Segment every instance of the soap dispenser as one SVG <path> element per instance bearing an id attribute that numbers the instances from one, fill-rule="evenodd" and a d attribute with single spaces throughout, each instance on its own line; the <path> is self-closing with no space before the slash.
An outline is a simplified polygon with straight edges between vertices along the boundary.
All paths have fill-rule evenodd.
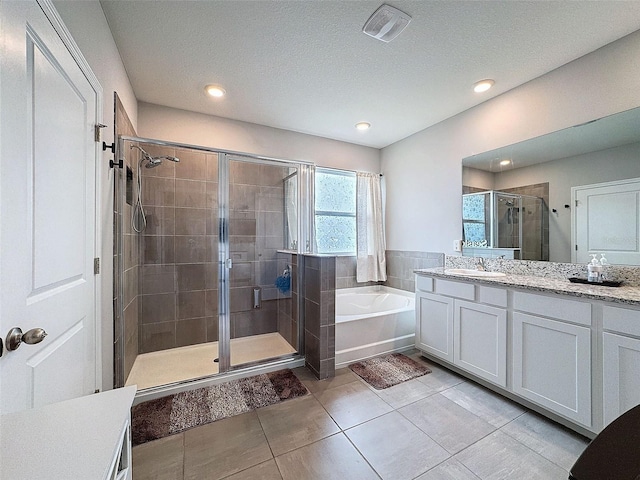
<path id="1" fill-rule="evenodd" d="M 601 264 L 596 257 L 597 257 L 597 254 L 591 254 L 592 258 L 591 262 L 587 266 L 588 273 L 587 280 L 590 282 L 598 283 L 602 281 L 602 272 L 603 268 Z"/>

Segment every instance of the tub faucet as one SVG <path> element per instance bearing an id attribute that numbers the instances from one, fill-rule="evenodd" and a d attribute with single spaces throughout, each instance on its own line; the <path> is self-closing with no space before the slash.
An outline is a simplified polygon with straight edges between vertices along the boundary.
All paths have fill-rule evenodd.
<path id="1" fill-rule="evenodd" d="M 482 271 L 486 271 L 486 267 L 484 258 L 482 257 L 477 257 L 477 261 L 476 266 L 477 270 Z"/>

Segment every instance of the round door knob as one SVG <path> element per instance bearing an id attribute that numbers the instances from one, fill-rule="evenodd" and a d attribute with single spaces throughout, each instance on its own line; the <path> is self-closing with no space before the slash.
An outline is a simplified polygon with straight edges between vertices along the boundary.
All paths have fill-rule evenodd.
<path id="1" fill-rule="evenodd" d="M 22 330 L 18 327 L 14 327 L 8 332 L 6 339 L 6 349 L 9 351 L 15 351 L 22 343 L 31 344 L 29 345 L 40 343 L 45 338 L 47 334 L 45 330 L 41 328 L 35 328 L 30 330 L 23 334 Z"/>

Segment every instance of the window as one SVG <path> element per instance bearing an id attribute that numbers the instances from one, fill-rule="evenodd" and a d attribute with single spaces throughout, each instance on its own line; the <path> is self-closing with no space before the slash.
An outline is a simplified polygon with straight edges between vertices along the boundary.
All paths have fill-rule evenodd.
<path id="1" fill-rule="evenodd" d="M 318 253 L 347 254 L 355 254 L 356 250 L 356 178 L 355 173 L 321 168 L 317 168 L 315 176 L 315 236 Z"/>

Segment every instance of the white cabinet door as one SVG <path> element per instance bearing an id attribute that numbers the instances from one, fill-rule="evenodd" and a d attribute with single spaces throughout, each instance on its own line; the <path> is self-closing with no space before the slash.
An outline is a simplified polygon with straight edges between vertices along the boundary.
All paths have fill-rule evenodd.
<path id="1" fill-rule="evenodd" d="M 96 162 L 99 157 L 94 131 L 99 111 L 99 87 L 79 65 L 82 58 L 68 48 L 52 25 L 59 25 L 48 1 L 42 6 L 32 1 L 0 1 L 0 84 L 2 141 L 0 145 L 0 235 L 2 239 L 0 279 L 0 334 L 4 337 L 11 327 L 20 327 L 24 331 L 37 327 L 44 328 L 49 335 L 38 345 L 23 345 L 15 351 L 5 352 L 0 363 L 0 412 L 8 413 L 93 393 L 97 385 L 96 318 L 96 280 L 94 276 L 94 260 L 96 249 Z"/>
<path id="2" fill-rule="evenodd" d="M 464 369 L 502 387 L 506 387 L 507 341 L 507 310 L 455 299 L 454 305 L 454 363 Z"/>
<path id="3" fill-rule="evenodd" d="M 515 312 L 513 316 L 513 391 L 517 394 L 585 426 L 590 427 L 592 423 L 591 412 L 591 332 L 590 328 L 575 325 L 526 314 Z"/>
<path id="4" fill-rule="evenodd" d="M 446 297 L 421 292 L 417 292 L 416 297 L 416 347 L 423 351 L 453 363 L 453 299 Z"/>
<path id="5" fill-rule="evenodd" d="M 613 420 L 634 406 L 640 404 L 640 339 L 603 332 L 603 366 L 604 422 L 605 426 Z"/>

